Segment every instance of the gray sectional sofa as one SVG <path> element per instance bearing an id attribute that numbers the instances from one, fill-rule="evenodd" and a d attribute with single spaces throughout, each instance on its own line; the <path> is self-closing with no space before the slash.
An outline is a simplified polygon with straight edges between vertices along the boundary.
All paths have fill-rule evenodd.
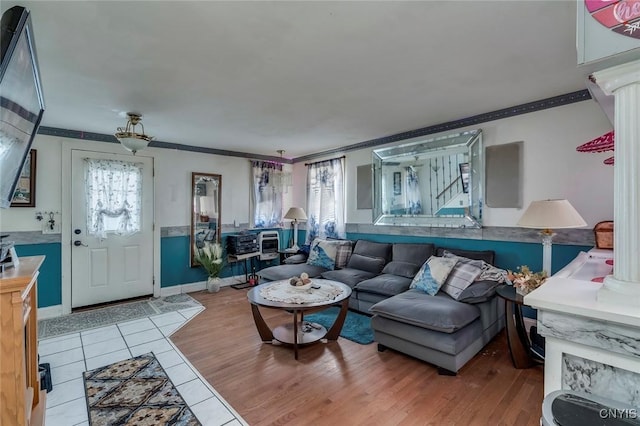
<path id="1" fill-rule="evenodd" d="M 498 283 L 493 281 L 476 282 L 464 290 L 456 300 L 440 290 L 434 297 L 416 289 L 410 289 L 413 278 L 426 260 L 433 255 L 443 256 L 445 250 L 462 257 L 482 260 L 489 264 L 494 264 L 494 253 L 490 251 L 470 251 L 440 248 L 436 250 L 433 244 L 395 243 L 382 243 L 363 240 L 357 240 L 345 268 L 332 270 L 303 263 L 280 265 L 264 269 L 259 272 L 262 281 L 286 279 L 306 271 L 312 277 L 320 277 L 342 282 L 350 286 L 353 291 L 349 301 L 350 308 L 373 316 L 371 322 L 375 337 L 380 351 L 390 348 L 436 365 L 442 374 L 454 374 L 477 353 L 504 327 L 505 321 L 503 304 L 499 302 L 494 291 Z"/>

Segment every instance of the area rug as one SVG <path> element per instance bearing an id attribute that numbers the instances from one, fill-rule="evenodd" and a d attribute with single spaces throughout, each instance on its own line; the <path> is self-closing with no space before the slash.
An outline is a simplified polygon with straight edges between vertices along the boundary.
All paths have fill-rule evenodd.
<path id="1" fill-rule="evenodd" d="M 348 311 L 344 324 L 340 333 L 340 336 L 360 344 L 369 344 L 373 342 L 373 332 L 371 325 L 370 317 L 352 311 Z M 328 329 L 332 326 L 340 310 L 338 307 L 332 307 L 324 311 L 304 316 L 305 321 L 320 324 Z"/>
<path id="2" fill-rule="evenodd" d="M 89 329 L 107 326 L 122 322 L 189 308 L 202 307 L 200 303 L 187 294 L 180 294 L 159 298 L 152 298 L 145 300 L 123 303 L 107 307 L 84 311 L 38 321 L 38 338 L 43 339 Z"/>
<path id="3" fill-rule="evenodd" d="M 189 408 L 153 354 L 149 353 L 118 362 L 83 373 L 90 426 L 125 425 L 147 425 L 151 426 L 174 425 L 196 426 L 201 424 Z"/>

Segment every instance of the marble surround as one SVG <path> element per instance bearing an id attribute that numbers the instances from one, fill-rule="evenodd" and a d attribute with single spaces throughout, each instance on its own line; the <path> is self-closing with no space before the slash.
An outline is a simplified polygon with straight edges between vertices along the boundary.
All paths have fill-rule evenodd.
<path id="1" fill-rule="evenodd" d="M 598 395 L 634 406 L 640 406 L 640 374 L 620 368 L 564 353 L 562 363 L 562 389 Z"/>
<path id="2" fill-rule="evenodd" d="M 595 249 L 587 253 L 582 253 L 568 265 L 549 279 L 540 287 L 524 297 L 524 303 L 538 310 L 538 332 L 546 338 L 545 353 L 545 372 L 544 391 L 545 395 L 562 389 L 596 395 L 626 404 L 638 405 L 640 401 L 640 317 L 640 310 L 631 306 L 601 302 L 597 296 L 602 284 L 590 280 L 602 274 L 601 264 L 612 255 L 607 256 Z"/>
<path id="3" fill-rule="evenodd" d="M 544 310 L 538 313 L 538 332 L 544 335 L 585 345 L 604 349 L 608 351 L 630 356 L 640 357 L 640 328 L 628 325 L 569 315 Z"/>

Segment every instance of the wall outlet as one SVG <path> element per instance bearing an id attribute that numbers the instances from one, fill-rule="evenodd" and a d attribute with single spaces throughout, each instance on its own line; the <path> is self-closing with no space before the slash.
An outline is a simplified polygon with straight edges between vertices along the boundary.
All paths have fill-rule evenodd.
<path id="1" fill-rule="evenodd" d="M 60 234 L 61 232 L 61 225 L 58 221 L 53 225 L 53 229 L 51 229 L 51 226 L 45 221 L 42 225 L 42 233 L 45 234 Z"/>

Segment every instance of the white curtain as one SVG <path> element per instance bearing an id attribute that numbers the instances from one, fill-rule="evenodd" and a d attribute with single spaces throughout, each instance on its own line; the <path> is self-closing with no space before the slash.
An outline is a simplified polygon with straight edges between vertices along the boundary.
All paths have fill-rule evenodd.
<path id="1" fill-rule="evenodd" d="M 406 173 L 407 193 L 406 197 L 407 203 L 407 214 L 413 214 L 415 215 L 422 214 L 422 207 L 420 191 L 418 178 L 418 174 L 413 166 L 410 166 L 405 169 Z"/>
<path id="2" fill-rule="evenodd" d="M 306 243 L 310 244 L 315 237 L 326 238 L 346 238 L 345 219 L 344 169 L 344 157 L 310 164 L 307 171 L 307 212 L 308 220 L 306 226 Z"/>
<path id="3" fill-rule="evenodd" d="M 253 187 L 251 201 L 251 205 L 253 221 L 253 226 L 257 228 L 262 228 L 277 227 L 282 225 L 282 212 L 283 198 L 282 194 L 283 190 L 281 176 L 283 172 L 282 164 L 259 161 L 251 161 L 251 170 Z"/>
<path id="4" fill-rule="evenodd" d="M 141 228 L 142 174 L 142 163 L 135 163 L 113 160 L 102 160 L 85 158 L 85 186 L 87 206 L 87 233 L 102 239 L 107 238 L 107 233 L 111 232 L 120 235 L 129 235 L 139 232 Z"/>

